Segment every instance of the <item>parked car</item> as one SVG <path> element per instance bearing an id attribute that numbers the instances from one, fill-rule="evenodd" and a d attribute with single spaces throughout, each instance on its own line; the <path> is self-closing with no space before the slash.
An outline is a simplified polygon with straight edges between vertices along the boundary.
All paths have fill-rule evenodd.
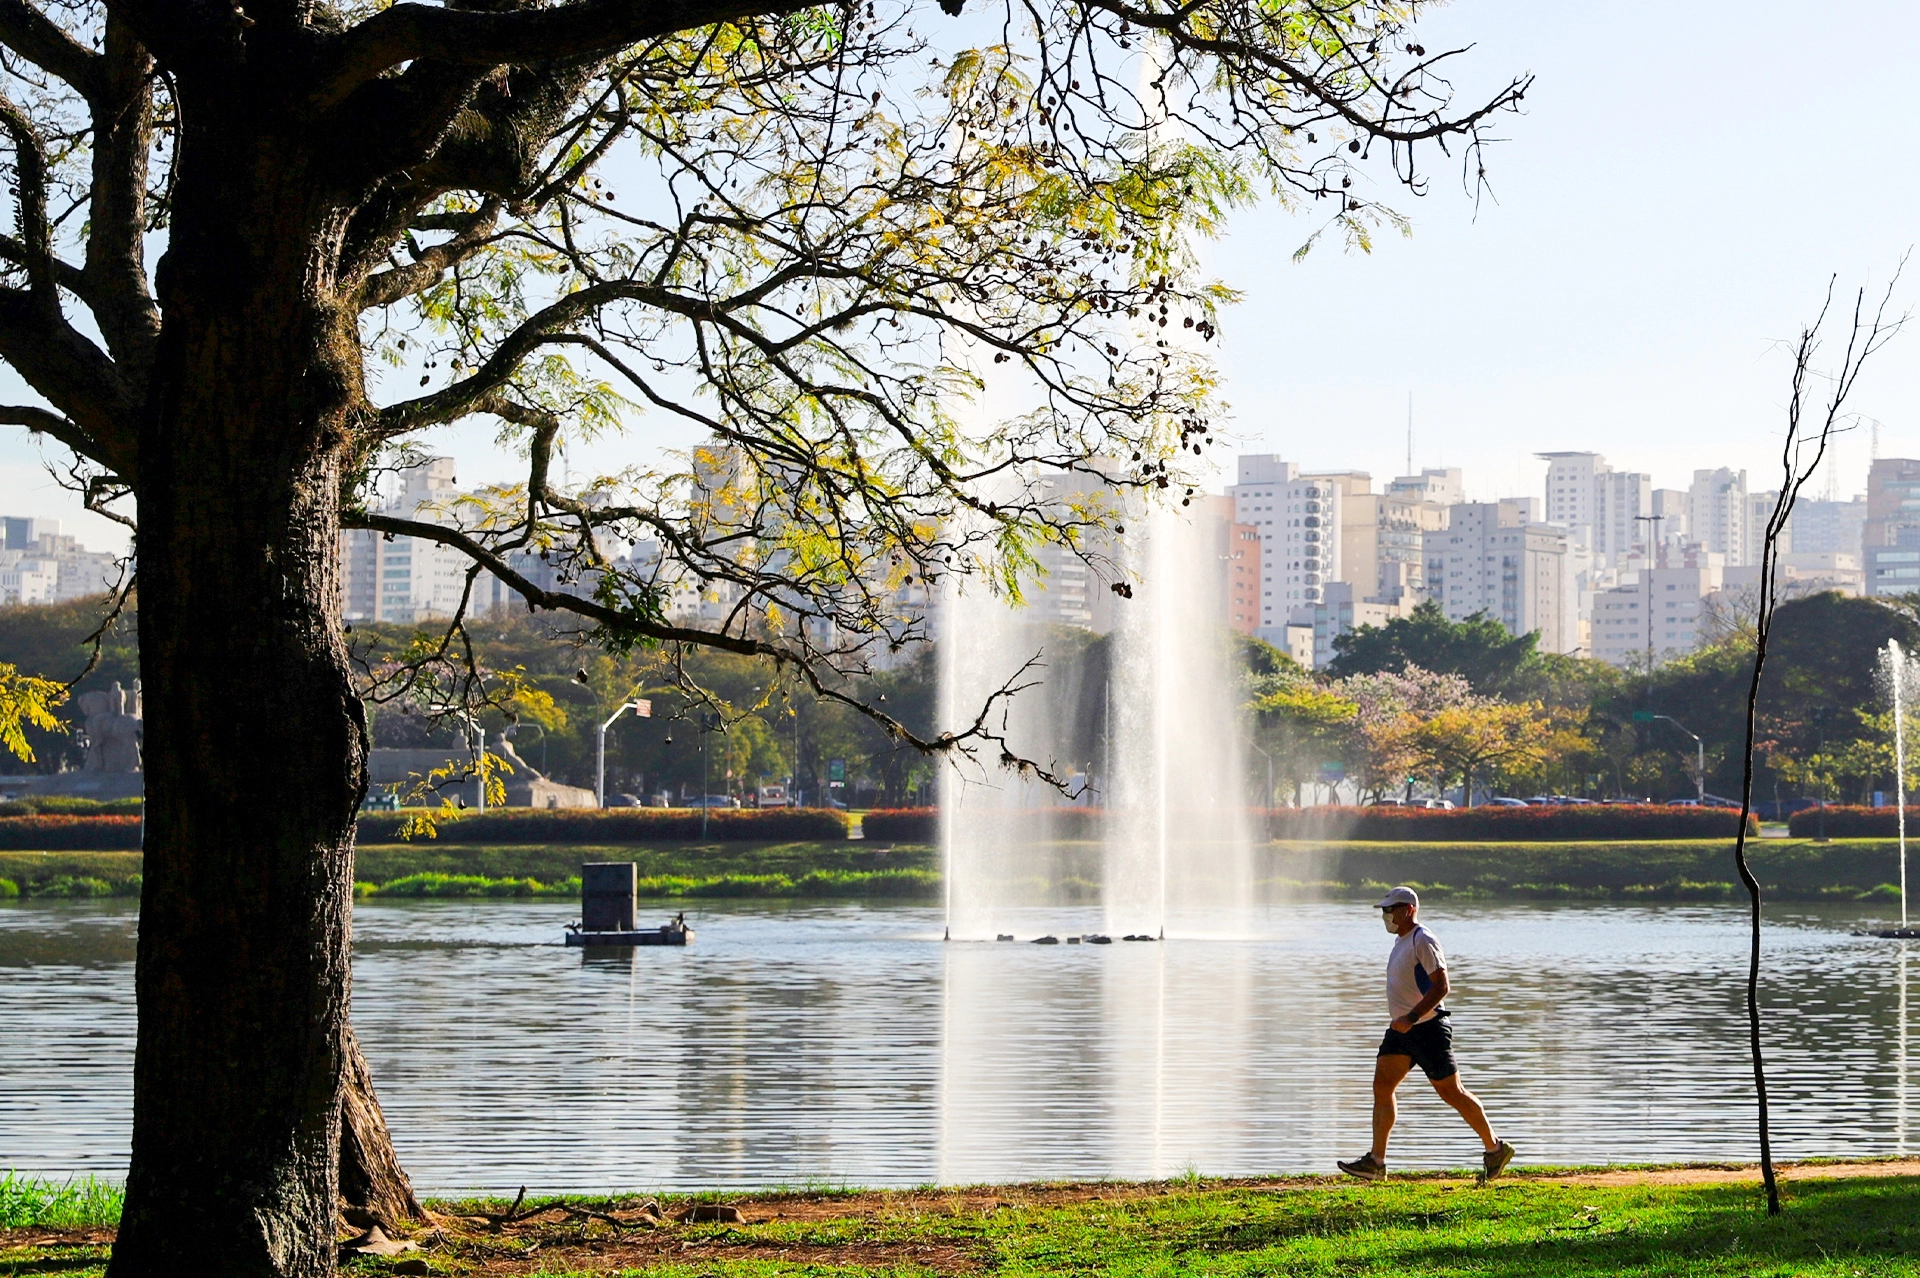
<path id="1" fill-rule="evenodd" d="M 1526 800 L 1517 798 L 1494 796 L 1483 801 L 1486 806 L 1516 807 L 1525 807 L 1530 806 Z"/>
<path id="2" fill-rule="evenodd" d="M 726 795 L 708 795 L 703 798 L 697 796 L 686 805 L 695 808 L 722 808 L 737 809 L 741 807 L 740 801 L 736 798 Z"/>

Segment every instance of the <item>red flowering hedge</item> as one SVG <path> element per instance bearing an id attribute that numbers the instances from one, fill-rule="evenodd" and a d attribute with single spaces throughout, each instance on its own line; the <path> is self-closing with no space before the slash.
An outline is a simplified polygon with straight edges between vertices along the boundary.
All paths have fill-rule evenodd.
<path id="1" fill-rule="evenodd" d="M 1733 838 L 1738 831 L 1738 810 L 1666 805 L 1595 805 L 1492 807 L 1450 810 L 1384 806 L 1275 809 L 1266 813 L 1269 837 L 1276 839 L 1391 841 L 1526 841 Z M 1749 835 L 1758 835 L 1758 821 L 1749 817 Z"/>
<path id="2" fill-rule="evenodd" d="M 1824 831 L 1829 838 L 1895 838 L 1898 834 L 1898 811 L 1897 807 L 1829 806 L 1824 811 Z M 1788 821 L 1789 833 L 1794 837 L 1817 838 L 1823 829 L 1821 809 L 1815 807 L 1793 812 Z M 1920 836 L 1920 807 L 1908 805 L 1906 814 L 1909 836 Z"/>
<path id="3" fill-rule="evenodd" d="M 1442 810 L 1380 806 L 1277 809 L 1250 814 L 1257 831 L 1263 818 L 1268 837 L 1285 840 L 1322 841 L 1525 841 L 1732 838 L 1737 831 L 1738 813 L 1734 810 L 1661 805 L 1568 805 Z M 930 843 L 939 839 L 938 808 L 871 811 L 862 823 L 868 841 Z M 1104 813 L 1095 808 L 1035 809 L 1029 827 L 1038 839 L 1098 838 Z M 1758 833 L 1757 821 L 1748 830 Z"/>
<path id="4" fill-rule="evenodd" d="M 448 818 L 435 814 L 436 842 L 469 845 L 554 844 L 611 844 L 698 840 L 703 836 L 700 810 L 627 808 L 604 810 L 505 809 Z M 837 841 L 846 839 L 849 825 L 845 814 L 831 809 L 716 809 L 709 810 L 705 838 L 717 841 Z M 396 843 L 407 813 L 363 814 L 358 820 L 357 841 L 364 844 Z"/>
<path id="5" fill-rule="evenodd" d="M 142 846 L 142 819 L 137 816 L 113 815 L 101 816 L 32 815 L 0 817 L 0 850 L 137 850 Z"/>
<path id="6" fill-rule="evenodd" d="M 868 812 L 862 819 L 863 837 L 870 842 L 929 844 L 939 840 L 939 809 L 931 807 L 900 809 L 879 809 Z M 1016 814 L 1021 828 L 1032 838 L 1044 841 L 1066 841 L 1098 838 L 1104 813 L 1097 809 L 1063 806 L 1034 809 Z"/>

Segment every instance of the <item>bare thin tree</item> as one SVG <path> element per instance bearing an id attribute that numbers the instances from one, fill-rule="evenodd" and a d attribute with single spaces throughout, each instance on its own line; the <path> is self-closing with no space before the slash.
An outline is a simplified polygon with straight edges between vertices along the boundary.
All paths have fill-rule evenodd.
<path id="1" fill-rule="evenodd" d="M 1868 315 L 1866 289 L 1857 291 L 1845 349 L 1837 366 L 1824 374 L 1815 367 L 1834 294 L 1831 279 L 1819 315 L 1796 339 L 1787 426 L 1781 452 L 1783 482 L 1765 531 L 1760 579 L 1754 606 L 1754 658 L 1746 705 L 1741 814 L 1735 849 L 1736 868 L 1750 898 L 1750 946 L 1745 991 L 1751 1061 L 1755 1084 L 1761 1166 L 1769 1215 L 1781 1211 L 1771 1143 L 1769 1102 L 1762 1043 L 1759 986 L 1762 949 L 1762 889 L 1747 860 L 1747 828 L 1751 816 L 1757 713 L 1772 621 L 1778 598 L 1779 540 L 1786 530 L 1799 493 L 1824 460 L 1833 435 L 1842 428 L 1847 402 L 1868 359 L 1877 352 L 1901 329 L 1907 316 L 1887 314 L 1900 273 L 1897 269 L 1875 309 Z M 1825 382 L 1824 402 L 1816 385 Z"/>

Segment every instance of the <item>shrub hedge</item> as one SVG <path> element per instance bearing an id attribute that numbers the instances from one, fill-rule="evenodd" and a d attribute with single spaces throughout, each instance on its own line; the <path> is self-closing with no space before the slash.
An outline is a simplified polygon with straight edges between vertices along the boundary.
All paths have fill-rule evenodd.
<path id="1" fill-rule="evenodd" d="M 1536 841 L 1734 837 L 1739 815 L 1733 810 L 1662 805 L 1567 805 L 1444 810 L 1379 806 L 1276 809 L 1254 814 L 1256 827 L 1263 818 L 1269 839 L 1310 841 Z M 930 844 L 938 839 L 938 808 L 870 811 L 862 821 L 867 840 Z M 1029 814 L 1035 838 L 1054 839 L 1096 837 L 1104 814 L 1095 808 L 1039 809 Z M 1750 833 L 1758 834 L 1756 821 L 1749 826 Z"/>
<path id="2" fill-rule="evenodd" d="M 1099 838 L 1104 815 L 1100 809 L 1061 806 L 1032 809 L 1011 814 L 1013 828 L 1021 832 L 1023 837 L 1038 841 L 1071 841 Z M 939 808 L 874 809 L 861 820 L 866 841 L 930 844 L 939 840 Z"/>
<path id="3" fill-rule="evenodd" d="M 0 818 L 17 816 L 58 814 L 73 815 L 139 815 L 143 809 L 143 800 L 137 797 L 111 800 L 103 800 L 74 796 L 29 796 L 0 803 Z"/>
<path id="4" fill-rule="evenodd" d="M 141 848 L 141 817 L 125 815 L 81 816 L 73 815 L 0 816 L 0 850 L 126 850 Z"/>
<path id="5" fill-rule="evenodd" d="M 629 809 L 599 810 L 508 809 L 450 817 L 434 814 L 436 842 L 494 845 L 525 844 L 614 844 L 699 840 L 702 836 L 702 818 L 699 809 Z M 706 838 L 716 841 L 844 841 L 848 832 L 847 815 L 834 809 L 712 809 L 708 814 Z M 361 843 L 382 844 L 397 842 L 408 813 L 363 814 L 358 820 L 357 839 Z"/>
<path id="6" fill-rule="evenodd" d="M 1824 831 L 1829 838 L 1895 838 L 1898 834 L 1898 811 L 1897 807 L 1831 806 L 1824 809 Z M 1793 837 L 1818 838 L 1823 828 L 1822 810 L 1816 807 L 1794 812 L 1788 819 L 1789 832 Z M 1908 805 L 1906 815 L 1909 836 L 1920 836 L 1920 806 Z"/>
<path id="7" fill-rule="evenodd" d="M 1733 838 L 1738 832 L 1737 810 L 1666 805 L 1624 805 L 1498 806 L 1448 810 L 1383 806 L 1274 809 L 1264 814 L 1270 839 L 1323 841 L 1539 841 L 1706 838 Z M 1749 836 L 1758 835 L 1758 821 L 1749 817 Z"/>

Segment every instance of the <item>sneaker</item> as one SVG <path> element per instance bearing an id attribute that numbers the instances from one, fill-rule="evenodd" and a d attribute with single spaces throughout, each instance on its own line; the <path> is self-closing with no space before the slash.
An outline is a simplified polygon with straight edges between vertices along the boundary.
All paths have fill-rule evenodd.
<path id="1" fill-rule="evenodd" d="M 1386 1164 L 1376 1160 L 1369 1152 L 1354 1160 L 1337 1162 L 1338 1169 L 1344 1173 L 1366 1181 L 1383 1181 L 1387 1175 Z"/>
<path id="2" fill-rule="evenodd" d="M 1494 1179 L 1508 1166 L 1515 1154 L 1515 1148 L 1503 1139 L 1495 1149 L 1483 1153 L 1483 1173 L 1480 1178 L 1483 1183 Z"/>

